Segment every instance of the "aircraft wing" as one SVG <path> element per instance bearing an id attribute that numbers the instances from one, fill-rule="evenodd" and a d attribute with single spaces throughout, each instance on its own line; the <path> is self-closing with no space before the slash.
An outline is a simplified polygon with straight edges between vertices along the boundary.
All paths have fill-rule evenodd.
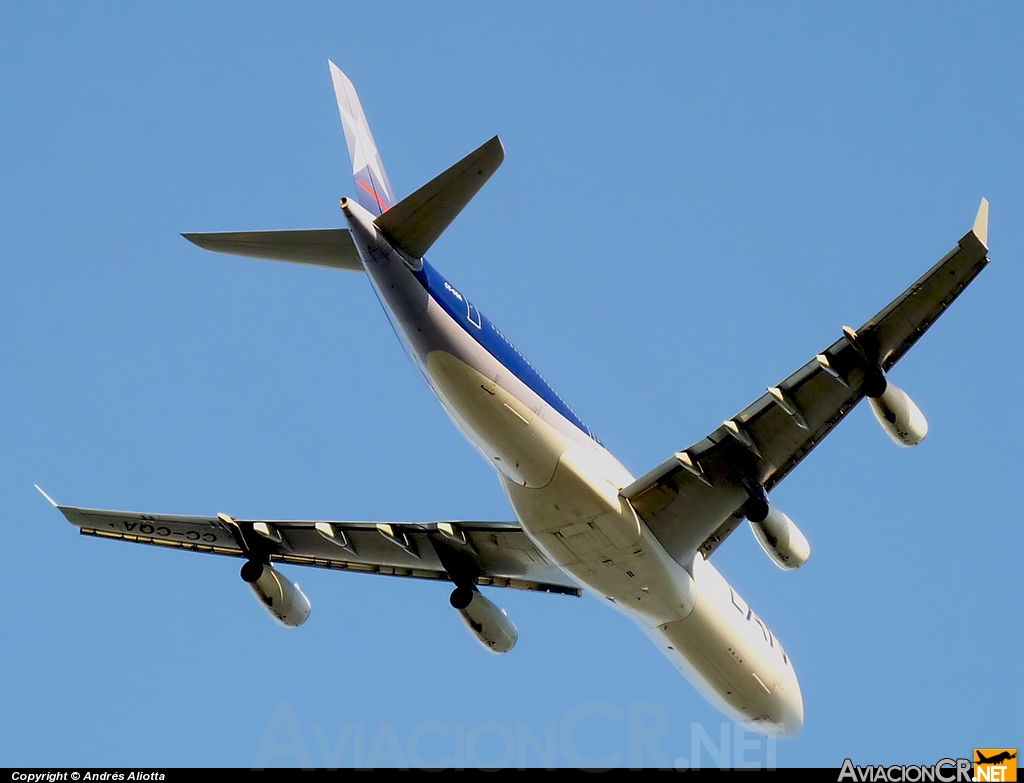
<path id="1" fill-rule="evenodd" d="M 698 550 L 706 557 L 741 523 L 752 485 L 770 491 L 834 428 L 865 395 L 863 390 L 874 369 L 889 370 L 987 265 L 987 201 L 982 201 L 974 227 L 955 248 L 901 295 L 855 332 L 844 327 L 844 336 L 716 430 L 621 490 L 667 551 L 682 562 Z"/>
<path id="2" fill-rule="evenodd" d="M 83 535 L 240 558 L 254 556 L 265 561 L 375 574 L 450 581 L 452 572 L 483 585 L 580 596 L 581 590 L 563 571 L 550 563 L 516 523 L 463 521 L 419 523 L 236 520 L 224 514 L 213 516 L 185 516 L 90 509 L 59 505 L 42 493 Z"/>

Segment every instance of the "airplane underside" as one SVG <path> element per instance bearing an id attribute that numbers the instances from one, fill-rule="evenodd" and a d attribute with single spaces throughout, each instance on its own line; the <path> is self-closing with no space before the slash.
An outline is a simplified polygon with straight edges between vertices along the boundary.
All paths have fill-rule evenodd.
<path id="1" fill-rule="evenodd" d="M 344 201 L 343 209 L 371 282 L 402 341 L 456 425 L 497 469 L 507 497 L 523 529 L 548 558 L 600 599 L 634 619 L 689 681 L 730 715 L 764 733 L 793 737 L 803 725 L 802 696 L 791 664 L 769 630 L 752 622 L 732 604 L 741 601 L 711 565 L 698 555 L 682 565 L 674 560 L 645 526 L 621 492 L 634 478 L 611 454 L 556 413 L 466 333 L 466 329 L 430 297 L 424 298 L 409 263 L 380 237 L 357 205 Z M 755 629 L 764 629 L 760 641 Z"/>
<path id="2" fill-rule="evenodd" d="M 519 635 L 513 623 L 480 589 L 499 588 L 579 597 L 581 585 L 605 603 L 630 617 L 693 685 L 728 716 L 768 735 L 792 737 L 803 727 L 803 701 L 793 664 L 774 634 L 708 560 L 744 521 L 770 560 L 786 572 L 802 567 L 811 554 L 805 534 L 768 499 L 771 491 L 865 398 L 883 430 L 901 447 L 917 446 L 928 434 L 928 422 L 908 395 L 889 381 L 887 374 L 988 263 L 988 202 L 983 199 L 973 227 L 944 258 L 859 329 L 842 326 L 842 336 L 706 436 L 635 479 L 506 337 L 461 293 L 424 260 L 427 251 L 503 162 L 504 150 L 496 136 L 401 201 L 395 199 L 353 85 L 332 62 L 332 74 L 358 197 L 340 201 L 349 228 L 183 235 L 206 250 L 366 274 L 399 339 L 456 426 L 495 469 L 518 521 L 361 522 L 355 521 L 237 519 L 223 512 L 203 517 L 62 507 L 43 493 L 82 534 L 242 559 L 241 576 L 268 612 L 287 628 L 302 625 L 310 615 L 310 600 L 275 567 L 276 563 L 453 583 L 450 602 L 482 645 L 496 654 L 511 651 Z"/>

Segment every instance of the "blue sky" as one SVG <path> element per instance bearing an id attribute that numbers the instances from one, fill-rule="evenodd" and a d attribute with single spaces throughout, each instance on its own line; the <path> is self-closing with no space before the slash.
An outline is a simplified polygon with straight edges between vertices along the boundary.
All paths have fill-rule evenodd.
<path id="1" fill-rule="evenodd" d="M 713 763 L 705 737 L 728 762 L 810 765 L 928 763 L 983 747 L 1024 745 L 1020 715 L 1021 390 L 1020 349 L 1024 198 L 1023 9 L 1011 3 L 866 5 L 625 3 L 93 4 L 0 5 L 0 378 L 0 517 L 4 528 L 6 600 L 0 603 L 0 765 L 487 764 L 636 764 Z M 742 529 L 714 557 L 716 564 L 784 643 L 801 679 L 807 720 L 801 737 L 774 746 L 736 734 L 692 688 L 629 621 L 592 600 L 512 593 L 493 595 L 519 626 L 520 643 L 507 657 L 488 656 L 466 632 L 440 584 L 290 569 L 314 604 L 307 626 L 288 632 L 266 616 L 238 578 L 236 561 L 82 538 L 31 487 L 37 482 L 62 503 L 153 512 L 366 520 L 511 519 L 495 475 L 447 419 L 397 342 L 365 278 L 202 253 L 178 232 L 340 226 L 338 199 L 354 190 L 326 61 L 332 58 L 356 84 L 396 193 L 405 195 L 497 132 L 507 149 L 503 167 L 431 252 L 431 260 L 503 330 L 636 476 L 699 439 L 836 339 L 842 324 L 861 325 L 956 244 L 984 195 L 991 201 L 991 265 L 891 374 L 930 418 L 930 436 L 917 450 L 896 449 L 863 406 L 855 411 L 772 495 L 810 538 L 814 555 L 800 572 L 781 573 Z"/>

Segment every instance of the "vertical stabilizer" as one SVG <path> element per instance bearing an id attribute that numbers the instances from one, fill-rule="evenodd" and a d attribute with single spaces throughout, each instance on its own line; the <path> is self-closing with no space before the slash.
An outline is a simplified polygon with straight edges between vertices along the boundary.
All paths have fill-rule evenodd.
<path id="1" fill-rule="evenodd" d="M 351 82 L 335 64 L 329 61 L 332 77 L 357 189 L 357 199 L 360 205 L 376 216 L 380 216 L 394 205 L 395 199 L 389 182 L 356 92 Z"/>

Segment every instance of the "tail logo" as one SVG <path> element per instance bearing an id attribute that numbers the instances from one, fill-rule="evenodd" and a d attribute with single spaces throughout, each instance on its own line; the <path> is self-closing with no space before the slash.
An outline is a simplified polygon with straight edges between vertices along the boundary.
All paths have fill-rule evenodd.
<path id="1" fill-rule="evenodd" d="M 372 173 L 377 174 L 379 180 L 383 179 L 378 172 L 372 171 L 376 164 L 377 152 L 374 141 L 365 122 L 359 122 L 344 106 L 338 105 L 342 117 L 344 130 L 351 132 L 350 147 L 350 154 L 354 176 L 364 169 L 370 169 Z"/>
<path id="2" fill-rule="evenodd" d="M 382 213 L 387 211 L 388 208 L 385 202 L 381 200 L 373 188 L 372 188 L 359 179 L 356 179 L 356 183 L 364 189 L 375 201 L 379 207 Z"/>

